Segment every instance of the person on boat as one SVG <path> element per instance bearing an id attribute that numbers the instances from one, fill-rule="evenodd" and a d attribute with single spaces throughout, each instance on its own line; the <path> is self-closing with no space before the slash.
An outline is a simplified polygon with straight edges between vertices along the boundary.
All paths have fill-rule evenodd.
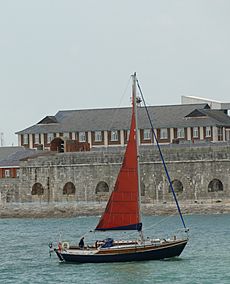
<path id="1" fill-rule="evenodd" d="M 83 236 L 80 240 L 79 245 L 79 246 L 82 250 L 84 247 L 84 238 Z"/>

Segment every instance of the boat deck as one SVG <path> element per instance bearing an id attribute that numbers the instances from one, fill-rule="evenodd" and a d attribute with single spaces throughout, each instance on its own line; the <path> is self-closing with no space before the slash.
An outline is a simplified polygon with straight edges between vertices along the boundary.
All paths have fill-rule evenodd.
<path id="1" fill-rule="evenodd" d="M 143 242 L 135 241 L 114 241 L 112 246 L 108 247 L 101 247 L 102 244 L 105 244 L 101 241 L 96 243 L 98 244 L 91 246 L 85 246 L 84 248 L 80 248 L 77 246 L 70 246 L 69 248 L 63 249 L 62 250 L 62 254 L 81 255 L 107 254 L 122 253 L 127 253 L 140 252 L 152 250 L 162 248 L 166 248 L 178 244 L 182 243 L 186 241 L 187 243 L 187 240 L 166 240 L 155 239 L 151 240 L 148 240 Z"/>

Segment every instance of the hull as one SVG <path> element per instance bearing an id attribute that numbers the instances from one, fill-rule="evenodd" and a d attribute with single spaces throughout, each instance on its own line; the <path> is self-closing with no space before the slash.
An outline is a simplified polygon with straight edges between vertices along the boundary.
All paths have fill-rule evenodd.
<path id="1" fill-rule="evenodd" d="M 187 240 L 181 240 L 183 241 L 172 242 L 172 243 L 156 246 L 149 246 L 141 248 L 137 248 L 129 250 L 125 249 L 119 249 L 118 251 L 109 249 L 105 250 L 100 250 L 96 253 L 92 254 L 84 254 L 71 252 L 71 249 L 63 252 L 56 250 L 55 251 L 61 262 L 78 263 L 97 263 L 120 262 L 140 261 L 151 260 L 159 260 L 179 256 L 182 252 L 187 243 Z"/>

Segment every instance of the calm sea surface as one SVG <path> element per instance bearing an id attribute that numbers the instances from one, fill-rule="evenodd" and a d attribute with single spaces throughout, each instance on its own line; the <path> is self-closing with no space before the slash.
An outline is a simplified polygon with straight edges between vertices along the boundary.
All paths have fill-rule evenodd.
<path id="1" fill-rule="evenodd" d="M 94 228 L 98 219 L 97 217 L 87 217 L 63 219 L 0 219 L 0 234 L 1 238 L 0 253 L 0 283 L 101 283 L 117 283 L 121 284 L 136 283 L 213 283 L 217 284 L 224 283 L 230 283 L 230 215 L 215 215 L 197 216 L 185 216 L 185 220 L 190 230 L 190 241 L 180 257 L 172 260 L 121 263 L 99 264 L 63 264 L 59 263 L 55 253 L 50 258 L 48 244 L 50 241 L 57 242 L 60 234 L 68 241 L 78 242 L 81 235 L 86 232 L 90 228 Z M 150 229 L 145 233 L 157 237 L 161 235 L 170 235 L 174 227 L 179 227 L 179 222 L 178 217 L 148 217 L 143 218 L 144 227 Z M 91 233 L 89 238 L 94 239 L 99 237 Z M 103 237 L 110 236 L 107 232 Z"/>

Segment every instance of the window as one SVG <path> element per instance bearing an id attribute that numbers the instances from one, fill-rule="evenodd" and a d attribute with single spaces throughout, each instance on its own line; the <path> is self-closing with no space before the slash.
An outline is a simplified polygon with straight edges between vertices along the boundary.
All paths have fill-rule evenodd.
<path id="1" fill-rule="evenodd" d="M 84 132 L 79 132 L 79 142 L 86 142 L 86 133 Z"/>
<path id="2" fill-rule="evenodd" d="M 39 144 L 40 142 L 40 135 L 39 134 L 35 134 L 35 144 Z"/>
<path id="3" fill-rule="evenodd" d="M 206 134 L 205 132 L 206 137 L 211 137 L 211 127 L 209 126 L 207 127 L 206 128 Z"/>
<path id="4" fill-rule="evenodd" d="M 198 127 L 193 127 L 193 136 L 194 138 L 198 138 L 199 136 Z"/>
<path id="5" fill-rule="evenodd" d="M 115 131 L 111 131 L 111 141 L 118 141 L 118 131 L 117 130 Z"/>
<path id="6" fill-rule="evenodd" d="M 63 137 L 70 139 L 69 138 L 69 133 L 63 133 Z"/>
<path id="7" fill-rule="evenodd" d="M 41 183 L 35 183 L 32 187 L 31 195 L 32 193 L 32 195 L 36 195 L 40 196 L 44 194 L 44 189 Z"/>
<path id="8" fill-rule="evenodd" d="M 26 145 L 28 144 L 29 139 L 28 138 L 28 134 L 24 134 L 23 137 L 23 144 Z"/>
<path id="9" fill-rule="evenodd" d="M 54 134 L 52 133 L 48 133 L 47 136 L 47 143 L 49 143 L 53 140 L 54 136 Z"/>
<path id="10" fill-rule="evenodd" d="M 143 139 L 146 140 L 150 140 L 151 138 L 151 134 L 150 129 L 144 129 L 143 135 Z"/>
<path id="11" fill-rule="evenodd" d="M 180 193 L 183 192 L 183 185 L 181 181 L 177 179 L 176 179 L 172 181 L 172 184 L 173 188 L 176 193 Z M 169 192 L 171 192 L 171 188 L 169 185 Z"/>
<path id="12" fill-rule="evenodd" d="M 10 177 L 10 169 L 6 169 L 5 172 L 5 177 L 8 178 Z"/>
<path id="13" fill-rule="evenodd" d="M 214 179 L 209 183 L 208 188 L 208 192 L 212 192 L 223 191 L 223 183 L 218 179 Z"/>
<path id="14" fill-rule="evenodd" d="M 64 187 L 63 190 L 63 195 L 74 195 L 76 191 L 74 184 L 71 182 L 67 182 Z"/>
<path id="15" fill-rule="evenodd" d="M 97 185 L 95 191 L 96 194 L 101 193 L 109 192 L 109 187 L 107 183 L 103 181 L 100 181 Z"/>
<path id="16" fill-rule="evenodd" d="M 160 130 L 160 139 L 167 139 L 168 137 L 168 129 L 167 128 L 163 128 L 161 129 Z"/>
<path id="17" fill-rule="evenodd" d="M 16 177 L 18 178 L 20 173 L 20 169 L 16 169 Z"/>
<path id="18" fill-rule="evenodd" d="M 185 135 L 184 128 L 178 128 L 177 131 L 177 138 L 184 138 Z"/>
<path id="19" fill-rule="evenodd" d="M 101 142 L 102 140 L 102 132 L 100 131 L 95 131 L 95 142 Z"/>

